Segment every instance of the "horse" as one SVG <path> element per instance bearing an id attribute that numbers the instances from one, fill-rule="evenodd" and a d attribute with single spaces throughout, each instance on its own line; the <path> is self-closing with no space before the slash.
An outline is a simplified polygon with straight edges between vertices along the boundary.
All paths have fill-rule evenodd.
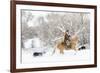
<path id="1" fill-rule="evenodd" d="M 64 54 L 64 50 L 71 50 L 72 49 L 76 51 L 78 50 L 77 46 L 78 42 L 78 38 L 77 34 L 75 34 L 71 36 L 70 37 L 69 39 L 68 35 L 69 37 L 68 33 L 64 32 L 64 36 L 63 40 L 61 39 L 63 41 L 57 42 L 56 47 L 58 50 L 59 48 L 60 54 Z M 55 53 L 55 50 L 54 51 Z"/>

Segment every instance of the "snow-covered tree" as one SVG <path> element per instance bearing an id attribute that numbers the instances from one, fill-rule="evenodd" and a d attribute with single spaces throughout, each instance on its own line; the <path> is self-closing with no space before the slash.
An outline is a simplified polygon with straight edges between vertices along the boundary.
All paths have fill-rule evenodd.
<path id="1" fill-rule="evenodd" d="M 63 37 L 63 35 L 62 31 L 70 30 L 69 31 L 72 36 L 74 33 L 78 33 L 77 34 L 79 38 L 79 43 L 80 45 L 89 44 L 90 42 L 89 43 L 90 39 L 89 40 L 90 32 L 90 22 L 89 13 L 77 12 L 73 13 L 75 12 L 41 12 L 44 14 L 42 15 L 43 14 L 39 15 L 41 14 L 38 15 L 34 14 L 34 11 L 27 11 L 23 10 L 22 13 L 22 41 L 27 39 L 31 39 L 36 37 L 40 39 L 40 40 L 45 43 L 42 45 L 47 46 L 52 46 L 52 48 L 55 44 L 55 41 L 53 41 L 57 38 Z M 32 26 L 29 27 L 30 24 L 27 22 L 30 22 L 31 21 Z"/>

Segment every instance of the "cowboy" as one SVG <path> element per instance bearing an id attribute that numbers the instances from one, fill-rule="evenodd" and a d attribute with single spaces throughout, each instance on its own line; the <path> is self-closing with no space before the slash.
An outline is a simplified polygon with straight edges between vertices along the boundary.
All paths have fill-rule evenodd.
<path id="1" fill-rule="evenodd" d="M 69 31 L 70 30 L 66 30 L 64 39 L 65 45 L 66 43 L 68 47 L 70 44 L 71 37 Z"/>
<path id="2" fill-rule="evenodd" d="M 66 30 L 66 40 L 70 41 L 71 36 L 70 35 L 69 30 Z"/>

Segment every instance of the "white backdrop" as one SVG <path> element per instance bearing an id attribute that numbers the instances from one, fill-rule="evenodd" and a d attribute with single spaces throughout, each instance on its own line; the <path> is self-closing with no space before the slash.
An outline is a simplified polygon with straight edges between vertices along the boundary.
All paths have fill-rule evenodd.
<path id="1" fill-rule="evenodd" d="M 1 0 L 0 5 L 0 73 L 10 73 L 10 70 L 9 72 L 10 68 L 10 0 Z M 99 73 L 100 71 L 100 56 L 99 58 L 100 52 L 100 48 L 99 50 L 100 46 L 99 44 L 100 42 L 100 38 L 99 39 L 98 37 L 98 67 L 96 68 L 92 68 L 76 69 L 60 70 L 51 71 L 47 71 L 35 72 L 34 73 L 52 73 L 50 72 L 58 73 L 62 73 L 60 72 L 65 73 L 90 73 L 88 72 L 93 73 Z M 65 3 L 80 4 L 84 4 L 93 5 L 97 5 L 98 7 L 98 16 L 97 14 L 98 18 L 98 32 L 99 32 L 99 30 L 100 32 L 100 20 L 99 22 L 100 16 L 100 1 L 98 0 L 31 0 L 34 1 L 52 2 L 61 3 Z M 97 36 L 100 37 L 100 34 L 100 33 L 97 34 L 99 35 Z M 34 72 L 31 72 L 29 73 L 33 73 Z M 26 72 L 28 73 L 30 72 Z"/>

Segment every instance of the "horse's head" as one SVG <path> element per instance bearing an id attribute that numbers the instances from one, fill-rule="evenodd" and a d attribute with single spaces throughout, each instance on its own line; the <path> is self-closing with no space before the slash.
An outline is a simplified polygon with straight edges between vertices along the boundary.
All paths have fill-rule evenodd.
<path id="1" fill-rule="evenodd" d="M 75 34 L 71 36 L 71 41 L 76 41 L 77 43 L 78 39 L 78 35 L 76 34 Z"/>

